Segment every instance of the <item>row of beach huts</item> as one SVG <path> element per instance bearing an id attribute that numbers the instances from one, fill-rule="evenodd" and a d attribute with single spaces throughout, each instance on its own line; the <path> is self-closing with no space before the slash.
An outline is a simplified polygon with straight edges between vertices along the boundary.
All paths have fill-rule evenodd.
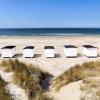
<path id="1" fill-rule="evenodd" d="M 82 48 L 83 46 L 82 50 L 82 54 L 88 57 L 97 57 L 98 53 L 98 51 L 97 47 L 95 47 L 91 45 L 83 45 Z M 2 48 L 1 49 L 2 57 L 5 58 L 11 58 L 15 56 L 16 54 L 16 46 L 9 45 L 11 46 L 6 46 Z M 78 48 L 76 46 L 72 45 L 65 45 L 64 48 L 64 55 L 67 57 L 77 57 L 78 53 Z M 30 58 L 34 57 L 35 53 L 35 46 L 27 46 L 23 48 L 23 57 L 26 58 Z M 55 56 L 55 47 L 53 46 L 46 46 L 45 45 L 44 50 L 45 57 L 50 58 L 56 57 Z"/>

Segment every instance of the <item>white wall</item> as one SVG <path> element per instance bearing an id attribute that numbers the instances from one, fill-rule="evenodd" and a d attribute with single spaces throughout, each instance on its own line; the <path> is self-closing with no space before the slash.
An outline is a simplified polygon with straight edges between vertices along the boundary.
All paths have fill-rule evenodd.
<path id="1" fill-rule="evenodd" d="M 83 54 L 89 57 L 97 57 L 97 48 L 87 48 L 83 47 Z"/>
<path id="2" fill-rule="evenodd" d="M 64 46 L 64 53 L 66 57 L 76 57 L 77 55 L 77 48 L 65 48 Z"/>
<path id="3" fill-rule="evenodd" d="M 54 57 L 55 55 L 55 50 L 53 49 L 45 49 L 45 57 Z"/>
<path id="4" fill-rule="evenodd" d="M 35 52 L 34 49 L 23 49 L 23 57 L 33 57 L 35 53 L 33 52 Z"/>
<path id="5" fill-rule="evenodd" d="M 1 53 L 2 51 L 2 57 L 13 57 L 16 53 L 16 49 L 14 48 L 12 49 L 2 49 Z"/>

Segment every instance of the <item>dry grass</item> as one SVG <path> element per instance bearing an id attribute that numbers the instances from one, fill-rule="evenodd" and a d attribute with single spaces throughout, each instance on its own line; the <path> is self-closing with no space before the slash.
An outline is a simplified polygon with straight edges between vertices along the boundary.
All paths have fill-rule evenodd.
<path id="1" fill-rule="evenodd" d="M 61 75 L 57 77 L 57 78 L 53 80 L 53 87 L 57 88 L 55 89 L 58 90 L 63 86 L 69 84 L 69 83 L 74 82 L 79 80 L 83 80 L 84 78 L 89 77 L 100 76 L 100 61 L 94 61 L 96 62 L 90 61 L 92 62 L 86 62 L 80 65 L 76 65 L 72 67 L 66 71 Z"/>
<path id="2" fill-rule="evenodd" d="M 7 86 L 6 82 L 4 82 L 1 78 L 0 76 L 0 100 L 13 100 L 11 96 L 6 89 L 6 84 Z"/>
<path id="3" fill-rule="evenodd" d="M 14 83 L 19 85 L 20 86 L 24 89 L 25 89 L 27 94 L 29 98 L 29 100 L 41 100 L 39 99 L 44 100 L 51 100 L 44 95 L 45 91 L 47 91 L 49 84 L 50 78 L 51 80 L 52 75 L 51 75 L 48 73 L 44 72 L 39 69 L 34 67 L 34 65 L 28 65 L 16 59 L 14 60 L 8 59 L 10 60 L 4 60 L 1 62 L 1 66 L 4 67 L 6 71 L 13 71 L 14 73 Z"/>
<path id="4" fill-rule="evenodd" d="M 81 93 L 82 91 L 81 96 L 81 100 L 100 100 L 100 77 L 96 77 L 92 78 L 90 77 L 91 78 L 86 78 L 84 81 L 83 79 L 83 83 L 80 87 Z"/>

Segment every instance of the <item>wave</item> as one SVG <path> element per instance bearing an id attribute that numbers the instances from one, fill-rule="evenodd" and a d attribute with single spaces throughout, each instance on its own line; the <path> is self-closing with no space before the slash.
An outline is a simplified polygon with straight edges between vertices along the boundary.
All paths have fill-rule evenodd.
<path id="1" fill-rule="evenodd" d="M 31 33 L 33 34 L 0 34 L 0 36 L 6 37 L 9 36 L 79 36 L 92 35 L 100 35 L 100 34 L 92 34 L 78 33 L 43 33 L 45 34 L 41 33 L 39 34 L 35 33 Z"/>

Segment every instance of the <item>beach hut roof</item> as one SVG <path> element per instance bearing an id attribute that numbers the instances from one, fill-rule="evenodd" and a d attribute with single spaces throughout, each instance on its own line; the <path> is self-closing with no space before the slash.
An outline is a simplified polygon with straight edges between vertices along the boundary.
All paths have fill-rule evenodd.
<path id="1" fill-rule="evenodd" d="M 34 46 L 27 46 L 25 47 L 23 48 L 25 49 L 34 49 Z"/>
<path id="2" fill-rule="evenodd" d="M 48 49 L 55 49 L 54 46 L 46 46 L 43 48 Z"/>
<path id="3" fill-rule="evenodd" d="M 83 47 L 88 48 L 97 48 L 91 45 L 83 45 Z"/>
<path id="4" fill-rule="evenodd" d="M 1 49 L 12 49 L 16 47 L 17 46 L 6 46 Z"/>
<path id="5" fill-rule="evenodd" d="M 66 45 L 63 47 L 68 48 L 78 48 L 76 46 L 72 45 Z"/>

